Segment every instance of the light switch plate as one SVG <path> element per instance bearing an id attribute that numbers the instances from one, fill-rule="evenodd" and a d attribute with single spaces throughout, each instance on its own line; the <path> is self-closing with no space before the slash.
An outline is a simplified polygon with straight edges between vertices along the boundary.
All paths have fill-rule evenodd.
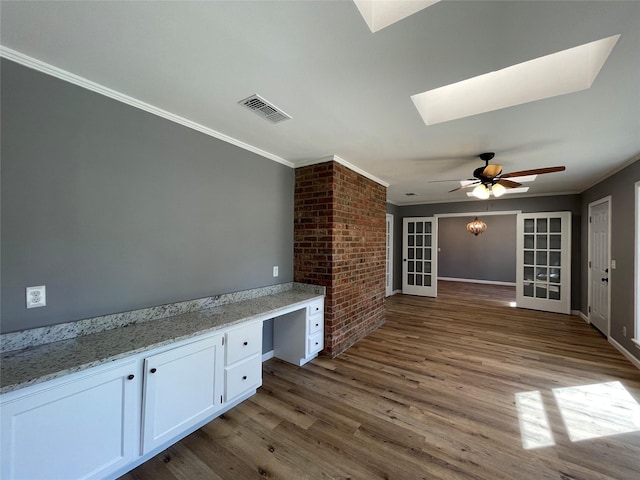
<path id="1" fill-rule="evenodd" d="M 46 306 L 46 286 L 42 285 L 43 286 L 26 287 L 26 307 L 27 309 L 31 308 L 42 307 Z"/>
<path id="2" fill-rule="evenodd" d="M 279 270 L 278 266 L 274 266 L 273 269 L 273 277 L 278 277 L 279 271 Z"/>

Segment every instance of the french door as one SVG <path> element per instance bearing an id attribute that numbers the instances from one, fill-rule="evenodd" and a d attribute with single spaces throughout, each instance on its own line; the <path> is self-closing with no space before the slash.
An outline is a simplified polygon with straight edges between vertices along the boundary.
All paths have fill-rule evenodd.
<path id="1" fill-rule="evenodd" d="M 517 214 L 517 243 L 516 301 L 518 307 L 566 314 L 570 314 L 571 286 L 570 252 L 571 240 L 571 213 L 567 212 Z"/>
<path id="2" fill-rule="evenodd" d="M 403 294 L 437 297 L 437 219 L 432 217 L 403 218 L 403 285 L 402 290 Z"/>

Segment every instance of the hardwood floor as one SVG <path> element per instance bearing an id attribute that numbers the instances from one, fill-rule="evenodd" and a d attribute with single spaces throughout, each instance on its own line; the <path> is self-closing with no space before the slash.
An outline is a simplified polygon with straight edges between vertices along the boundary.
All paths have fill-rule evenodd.
<path id="1" fill-rule="evenodd" d="M 640 371 L 611 346 L 599 333 L 578 317 L 509 308 L 515 294 L 513 288 L 440 281 L 438 299 L 396 295 L 387 299 L 386 324 L 333 360 L 322 356 L 301 368 L 273 359 L 263 363 L 264 382 L 256 395 L 126 475 L 121 480 L 230 479 L 430 479 L 560 479 L 638 480 L 640 471 Z"/>

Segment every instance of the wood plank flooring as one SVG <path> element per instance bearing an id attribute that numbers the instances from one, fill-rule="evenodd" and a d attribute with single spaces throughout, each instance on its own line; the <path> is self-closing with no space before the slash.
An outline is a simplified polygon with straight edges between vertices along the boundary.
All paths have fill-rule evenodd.
<path id="1" fill-rule="evenodd" d="M 515 298 L 514 288 L 440 281 L 438 299 L 398 295 L 386 299 L 386 324 L 333 360 L 323 356 L 300 368 L 275 359 L 263 363 L 264 383 L 256 395 L 121 478 L 127 480 L 260 479 L 404 479 L 639 480 L 640 473 L 640 371 L 611 346 L 602 335 L 578 317 L 509 308 L 508 303 Z M 544 417 L 548 418 L 548 446 L 524 449 L 523 441 L 537 441 L 539 432 L 523 435 L 529 416 L 545 438 Z M 515 395 L 533 391 L 543 415 L 518 410 Z M 592 385 L 610 389 L 594 397 L 588 390 L 559 390 Z M 613 399 L 611 392 L 626 389 L 627 399 Z M 560 393 L 571 396 L 570 403 L 558 401 Z M 602 435 L 606 436 L 576 440 L 576 435 Z"/>

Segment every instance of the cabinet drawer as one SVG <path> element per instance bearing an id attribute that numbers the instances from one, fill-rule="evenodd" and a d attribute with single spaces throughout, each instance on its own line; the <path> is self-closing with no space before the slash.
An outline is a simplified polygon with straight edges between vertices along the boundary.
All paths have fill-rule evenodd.
<path id="1" fill-rule="evenodd" d="M 307 356 L 318 352 L 322 350 L 324 346 L 324 338 L 323 331 L 320 331 L 308 337 L 307 344 Z"/>
<path id="2" fill-rule="evenodd" d="M 240 395 L 261 385 L 262 381 L 262 363 L 260 354 L 231 367 L 225 368 L 225 401 L 229 401 Z"/>
<path id="3" fill-rule="evenodd" d="M 309 316 L 307 321 L 308 323 L 308 335 L 312 335 L 323 330 L 324 322 L 324 316 L 322 312 L 320 313 Z"/>
<path id="4" fill-rule="evenodd" d="M 324 309 L 324 299 L 319 299 L 308 305 L 308 315 L 321 314 L 323 313 Z"/>
<path id="5" fill-rule="evenodd" d="M 226 333 L 226 354 L 225 365 L 229 366 L 241 360 L 249 357 L 253 355 L 261 353 L 262 347 L 262 322 L 258 322 L 232 330 Z"/>

